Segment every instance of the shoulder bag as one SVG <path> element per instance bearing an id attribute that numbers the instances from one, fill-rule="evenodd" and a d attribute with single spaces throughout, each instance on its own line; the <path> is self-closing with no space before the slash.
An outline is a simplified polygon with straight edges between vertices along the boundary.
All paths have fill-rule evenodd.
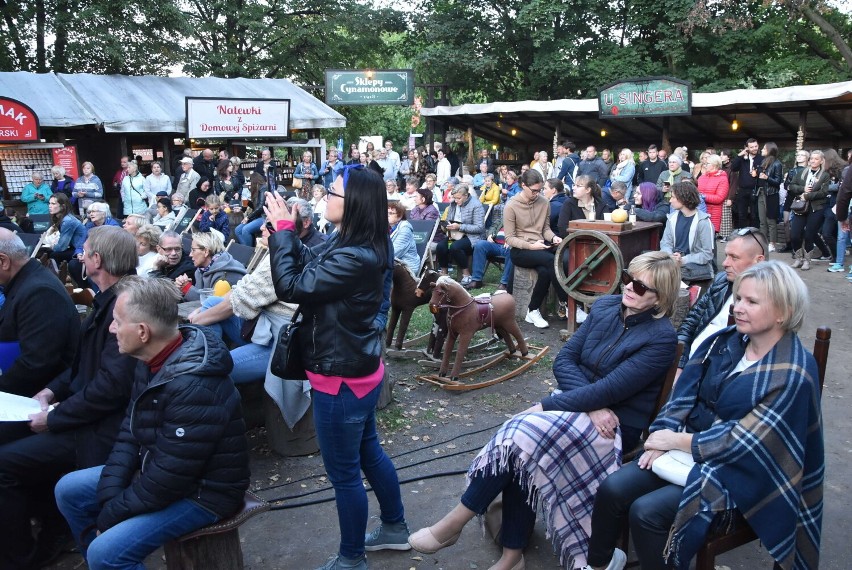
<path id="1" fill-rule="evenodd" d="M 294 312 L 292 320 L 280 329 L 270 363 L 270 370 L 272 374 L 284 380 L 296 380 L 300 381 L 308 379 L 299 346 L 298 335 L 302 322 L 301 315 L 301 307 Z"/>
<path id="2" fill-rule="evenodd" d="M 790 207 L 790 211 L 797 215 L 806 215 L 808 210 L 808 203 L 805 199 L 797 198 L 791 203 Z"/>
<path id="3" fill-rule="evenodd" d="M 692 454 L 681 450 L 669 450 L 656 459 L 651 466 L 652 472 L 661 478 L 676 485 L 685 486 L 689 474 L 695 464 Z"/>

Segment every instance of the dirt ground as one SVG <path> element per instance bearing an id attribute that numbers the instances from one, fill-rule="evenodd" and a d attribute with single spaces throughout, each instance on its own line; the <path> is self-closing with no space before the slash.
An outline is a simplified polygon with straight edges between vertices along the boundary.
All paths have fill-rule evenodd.
<path id="1" fill-rule="evenodd" d="M 553 356 L 560 346 L 559 331 L 564 325 L 551 318 L 551 328 L 541 331 L 523 322 L 520 327 L 533 344 L 548 344 L 552 351 L 532 371 L 498 385 L 472 392 L 452 393 L 414 379 L 422 369 L 411 361 L 389 360 L 387 366 L 396 382 L 394 402 L 379 414 L 382 442 L 398 469 L 408 521 L 412 531 L 433 523 L 456 504 L 464 488 L 463 471 L 497 426 L 507 418 L 537 402 L 554 385 L 551 370 Z M 336 549 L 339 536 L 334 501 L 319 455 L 283 459 L 268 450 L 264 428 L 252 429 L 252 487 L 264 498 L 283 508 L 256 517 L 241 527 L 240 533 L 246 569 L 311 570 L 321 565 Z M 826 273 L 826 263 L 815 263 L 811 271 L 800 273 L 810 288 L 812 305 L 800 337 L 811 347 L 817 326 L 830 326 L 833 334 L 823 397 L 826 452 L 825 510 L 822 539 L 822 569 L 849 569 L 852 550 L 848 536 L 852 521 L 849 496 L 852 460 L 852 423 L 847 404 L 852 398 L 848 370 L 852 369 L 852 344 L 847 324 L 850 320 L 852 287 L 843 274 Z M 374 570 L 487 569 L 500 557 L 499 548 L 483 535 L 475 521 L 468 525 L 457 544 L 434 555 L 422 555 L 414 551 L 368 553 L 369 566 Z M 772 567 L 771 559 L 756 541 L 717 559 L 717 564 L 734 570 Z M 556 569 L 560 566 L 540 521 L 525 555 L 528 569 Z M 51 569 L 68 570 L 85 566 L 78 554 L 67 553 Z M 148 569 L 165 568 L 161 550 L 147 560 Z M 368 530 L 376 524 L 377 505 L 371 493 L 371 519 Z"/>

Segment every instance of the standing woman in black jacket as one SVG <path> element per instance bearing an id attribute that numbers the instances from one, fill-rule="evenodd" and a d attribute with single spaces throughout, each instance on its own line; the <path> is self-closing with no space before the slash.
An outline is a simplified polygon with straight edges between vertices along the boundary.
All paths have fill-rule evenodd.
<path id="1" fill-rule="evenodd" d="M 794 251 L 794 261 L 791 267 L 809 270 L 812 255 L 816 248 L 816 240 L 823 223 L 828 200 L 828 189 L 830 182 L 830 175 L 824 168 L 824 153 L 818 149 L 811 152 L 808 167 L 803 170 L 792 181 L 788 190 L 795 196 L 794 201 L 800 199 L 805 200 L 805 209 L 801 212 L 793 212 L 791 227 L 791 239 Z"/>
<path id="2" fill-rule="evenodd" d="M 395 467 L 380 446 L 376 430 L 375 411 L 384 371 L 381 355 L 381 332 L 373 323 L 383 301 L 383 287 L 386 271 L 392 270 L 393 256 L 387 229 L 387 199 L 383 178 L 359 164 L 344 167 L 329 191 L 325 217 L 338 228 L 325 243 L 310 249 L 301 244 L 296 227 L 297 211 L 289 211 L 283 200 L 274 193 L 267 194 L 266 205 L 268 225 L 274 232 L 269 240 L 273 284 L 280 300 L 299 304 L 304 320 L 297 340 L 313 391 L 314 421 L 324 465 L 335 491 L 341 538 L 338 551 L 319 570 L 367 569 L 365 550 L 408 550 L 408 533 Z M 381 525 L 365 537 L 368 514 L 368 501 L 361 477 L 362 470 L 376 494 L 381 510 Z"/>
<path id="3" fill-rule="evenodd" d="M 777 221 L 780 214 L 779 189 L 783 180 L 782 165 L 777 156 L 779 147 L 773 142 L 767 142 L 763 147 L 761 153 L 763 157 L 762 163 L 757 167 L 758 177 L 756 184 L 756 197 L 758 214 L 761 232 L 769 238 L 769 252 L 775 252 L 777 243 Z"/>

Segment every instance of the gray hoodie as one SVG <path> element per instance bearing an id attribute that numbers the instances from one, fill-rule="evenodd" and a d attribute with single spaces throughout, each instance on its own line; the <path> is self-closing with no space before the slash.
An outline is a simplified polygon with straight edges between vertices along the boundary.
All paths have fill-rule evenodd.
<path id="1" fill-rule="evenodd" d="M 238 261 L 233 258 L 226 250 L 217 255 L 208 270 L 202 272 L 200 268 L 195 271 L 195 284 L 189 289 L 185 295 L 185 301 L 194 301 L 199 300 L 200 296 L 199 289 L 208 288 L 212 288 L 217 281 L 221 280 L 225 280 L 232 286 L 236 284 L 246 273 L 246 268 Z"/>

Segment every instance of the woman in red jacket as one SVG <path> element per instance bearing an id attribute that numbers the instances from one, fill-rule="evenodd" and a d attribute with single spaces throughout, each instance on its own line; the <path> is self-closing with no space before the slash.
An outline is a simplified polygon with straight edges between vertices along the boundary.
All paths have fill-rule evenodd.
<path id="1" fill-rule="evenodd" d="M 722 160 L 720 156 L 715 154 L 707 157 L 702 175 L 698 179 L 698 191 L 705 200 L 707 212 L 710 216 L 715 233 L 719 233 L 722 217 L 723 205 L 728 196 L 729 184 L 727 175 L 722 168 Z"/>

